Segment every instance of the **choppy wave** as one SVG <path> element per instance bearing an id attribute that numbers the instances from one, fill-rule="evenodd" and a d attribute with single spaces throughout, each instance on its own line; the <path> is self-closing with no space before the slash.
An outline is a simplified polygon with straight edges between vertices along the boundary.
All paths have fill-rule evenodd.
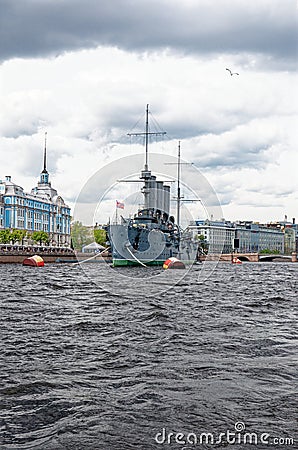
<path id="1" fill-rule="evenodd" d="M 96 450 L 182 449 L 182 445 L 175 443 L 160 445 L 155 440 L 155 435 L 164 429 L 174 433 L 218 433 L 233 429 L 236 422 L 243 421 L 248 431 L 279 437 L 291 437 L 297 440 L 295 415 L 297 411 L 297 265 L 288 263 L 246 264 L 236 267 L 224 263 L 212 267 L 207 278 L 198 277 L 201 269 L 196 267 L 186 272 L 174 271 L 164 276 L 152 271 L 151 292 L 138 284 L 143 268 L 130 268 L 130 276 L 120 280 L 122 269 L 106 272 L 101 264 L 90 264 L 88 269 L 69 265 L 51 265 L 36 269 L 16 265 L 0 266 L 1 282 L 1 338 L 0 437 L 1 449 Z M 225 444 L 224 448 L 247 450 L 250 445 Z M 204 444 L 198 447 L 190 446 L 186 448 L 221 448 Z"/>

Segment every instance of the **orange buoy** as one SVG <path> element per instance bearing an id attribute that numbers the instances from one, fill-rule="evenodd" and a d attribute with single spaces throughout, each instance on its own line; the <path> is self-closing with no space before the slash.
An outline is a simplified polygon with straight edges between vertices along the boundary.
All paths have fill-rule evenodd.
<path id="1" fill-rule="evenodd" d="M 183 262 L 182 262 L 178 259 L 174 257 L 170 257 L 172 258 L 169 258 L 164 262 L 163 267 L 165 269 L 185 269 L 185 266 Z"/>
<path id="2" fill-rule="evenodd" d="M 233 257 L 232 262 L 234 264 L 242 264 L 242 261 L 236 257 Z"/>
<path id="3" fill-rule="evenodd" d="M 24 259 L 23 264 L 23 265 L 37 267 L 42 267 L 44 266 L 44 262 L 43 258 L 38 255 L 34 255 L 34 256 Z"/>

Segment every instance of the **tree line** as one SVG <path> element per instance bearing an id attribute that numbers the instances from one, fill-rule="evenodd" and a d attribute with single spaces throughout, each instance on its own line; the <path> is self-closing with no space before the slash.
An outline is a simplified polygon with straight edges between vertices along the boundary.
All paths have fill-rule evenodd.
<path id="1" fill-rule="evenodd" d="M 100 228 L 96 229 L 92 229 L 91 227 L 84 226 L 81 222 L 77 221 L 72 224 L 71 229 L 71 235 L 72 245 L 75 250 L 81 250 L 83 246 L 95 241 L 97 243 L 101 245 L 106 246 L 107 236 L 106 231 Z M 0 230 L 0 244 L 11 244 L 13 245 L 18 242 L 18 243 L 23 245 L 25 239 L 29 239 L 36 243 L 40 245 L 48 245 L 50 241 L 49 234 L 44 231 L 40 231 L 28 232 L 26 230 L 12 229 L 14 230 L 6 229 L 4 230 Z"/>
<path id="2" fill-rule="evenodd" d="M 49 236 L 47 232 L 41 231 L 36 231 L 32 233 L 25 231 L 27 230 L 22 230 L 14 229 L 12 230 L 8 229 L 0 230 L 0 244 L 14 244 L 17 242 L 23 244 L 25 239 L 30 239 L 35 242 L 41 245 L 45 244 L 48 245 L 49 243 Z"/>
<path id="3" fill-rule="evenodd" d="M 105 230 L 101 228 L 97 228 L 93 229 L 92 227 L 88 227 L 84 225 L 79 221 L 75 221 L 71 226 L 71 237 L 73 248 L 80 251 L 84 245 L 87 245 L 95 241 L 98 245 L 106 246 L 107 234 Z"/>

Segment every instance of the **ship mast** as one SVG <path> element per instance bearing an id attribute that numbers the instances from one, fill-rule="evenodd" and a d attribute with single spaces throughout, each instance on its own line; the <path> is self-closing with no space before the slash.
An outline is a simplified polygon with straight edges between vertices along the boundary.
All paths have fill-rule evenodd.
<path id="1" fill-rule="evenodd" d="M 149 105 L 147 103 L 146 109 L 145 132 L 132 133 L 128 133 L 128 136 L 145 136 L 145 160 L 144 169 L 141 173 L 141 177 L 140 178 L 144 180 L 144 185 L 142 189 L 144 196 L 144 204 L 146 210 L 149 206 L 150 181 L 152 178 L 151 171 L 149 170 L 149 166 L 148 162 L 149 158 L 149 136 L 151 135 L 158 136 L 165 135 L 166 131 L 154 132 L 149 131 Z"/>
<path id="2" fill-rule="evenodd" d="M 178 231 L 180 228 L 180 214 L 181 198 L 180 185 L 181 167 L 181 155 L 180 142 L 179 140 L 178 147 L 178 155 L 177 174 L 177 221 Z"/>
<path id="3" fill-rule="evenodd" d="M 146 113 L 145 128 L 145 132 L 131 133 L 126 134 L 129 136 L 145 136 L 145 159 L 144 172 L 149 172 L 148 156 L 149 154 L 149 137 L 150 135 L 159 136 L 164 135 L 167 133 L 165 131 L 155 132 L 150 132 L 149 129 L 149 104 L 147 104 L 146 107 Z"/>
<path id="4" fill-rule="evenodd" d="M 149 124 L 149 104 L 147 104 L 146 109 L 146 123 L 145 140 L 145 165 L 144 170 L 147 171 L 148 171 L 148 142 Z"/>
<path id="5" fill-rule="evenodd" d="M 181 195 L 180 182 L 181 184 L 181 165 L 192 165 L 192 163 L 182 162 L 181 161 L 181 141 L 178 141 L 178 159 L 177 163 L 166 163 L 164 164 L 171 165 L 177 165 L 177 196 L 173 198 L 177 203 L 177 211 L 176 209 L 177 215 L 177 225 L 179 230 L 180 228 L 181 204 L 183 199 L 183 202 L 193 202 L 198 201 L 197 199 L 189 200 L 185 200 L 183 195 Z"/>

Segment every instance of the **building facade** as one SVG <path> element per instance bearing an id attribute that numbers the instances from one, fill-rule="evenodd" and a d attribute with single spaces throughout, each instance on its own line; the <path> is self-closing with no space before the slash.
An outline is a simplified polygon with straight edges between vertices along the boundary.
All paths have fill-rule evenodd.
<path id="1" fill-rule="evenodd" d="M 261 225 L 257 223 L 247 222 L 242 223 L 235 223 L 235 237 L 239 239 L 239 252 L 244 253 L 258 253 L 264 251 L 276 252 L 282 254 L 284 253 L 284 241 L 285 239 L 284 234 L 280 227 L 276 226 L 271 226 Z"/>
<path id="2" fill-rule="evenodd" d="M 241 253 L 258 253 L 264 251 L 283 254 L 285 251 L 285 234 L 282 228 L 277 226 L 271 226 L 261 225 L 257 223 L 249 222 L 239 222 L 233 223 L 224 220 L 218 221 L 202 220 L 198 220 L 189 227 L 199 235 L 204 236 L 204 240 L 208 248 L 208 252 L 216 254 L 221 253 L 230 253 L 235 250 Z M 234 250 L 234 239 L 239 239 L 239 247 Z M 293 248 L 293 237 L 292 235 L 291 245 Z"/>
<path id="3" fill-rule="evenodd" d="M 235 229 L 230 222 L 222 221 L 198 220 L 189 228 L 195 229 L 200 236 L 204 236 L 204 240 L 207 245 L 208 249 L 208 253 L 231 253 L 233 249 L 233 244 L 235 236 Z"/>
<path id="4" fill-rule="evenodd" d="M 284 221 L 279 223 L 280 226 L 284 233 L 285 237 L 285 248 L 284 252 L 289 255 L 290 254 L 294 252 L 298 252 L 298 224 L 296 224 L 296 220 L 294 217 L 291 222 L 287 220 L 287 216 L 285 216 L 285 220 Z"/>
<path id="5" fill-rule="evenodd" d="M 32 189 L 30 193 L 26 193 L 22 187 L 16 184 L 11 180 L 11 176 L 6 176 L 5 180 L 0 180 L 0 229 L 15 229 L 24 230 L 29 232 L 40 231 L 46 232 L 49 236 L 49 243 L 53 246 L 60 246 L 69 247 L 71 242 L 70 237 L 70 209 L 65 203 L 63 199 L 51 185 L 48 172 L 46 168 L 46 146 L 45 144 L 44 155 L 44 165 L 37 186 Z"/>

